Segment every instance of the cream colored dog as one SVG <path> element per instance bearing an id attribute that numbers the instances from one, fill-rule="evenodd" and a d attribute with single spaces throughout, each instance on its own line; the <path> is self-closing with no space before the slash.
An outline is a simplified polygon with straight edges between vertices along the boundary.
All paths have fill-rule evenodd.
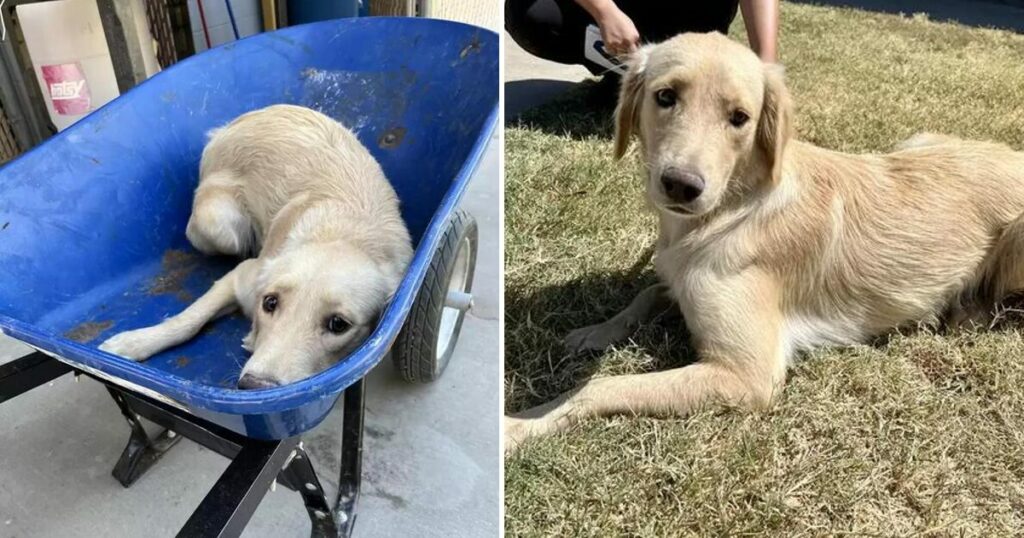
<path id="1" fill-rule="evenodd" d="M 410 236 L 400 216 L 398 199 L 378 163 L 350 131 L 324 115 L 303 107 L 279 105 L 244 114 L 223 128 L 212 131 L 200 164 L 200 180 L 186 234 L 192 244 L 203 253 L 245 256 L 255 252 L 259 257 L 243 261 L 186 310 L 152 327 L 120 333 L 103 343 L 100 349 L 137 361 L 191 339 L 206 323 L 239 307 L 252 319 L 252 330 L 242 345 L 253 354 L 243 368 L 239 388 L 262 388 L 288 383 L 321 371 L 358 346 L 370 333 L 378 317 L 399 284 L 412 255 Z"/>
<path id="2" fill-rule="evenodd" d="M 1024 155 L 1002 145 L 928 134 L 917 135 L 886 155 L 845 155 L 792 139 L 792 108 L 779 66 L 764 65 L 751 51 L 719 34 L 686 34 L 639 51 L 623 81 L 616 116 L 615 153 L 621 158 L 635 132 L 641 144 L 647 198 L 660 219 L 655 266 L 661 282 L 641 293 L 627 309 L 607 322 L 570 332 L 565 343 L 573 350 L 602 349 L 673 303 L 678 304 L 699 353 L 698 363 L 671 371 L 593 379 L 574 392 L 505 420 L 506 447 L 511 449 L 527 437 L 553 432 L 580 418 L 621 413 L 682 416 L 707 401 L 754 409 L 767 407 L 783 386 L 788 366 L 798 352 L 819 346 L 854 344 L 909 323 L 984 321 L 1000 299 L 1024 285 Z"/>

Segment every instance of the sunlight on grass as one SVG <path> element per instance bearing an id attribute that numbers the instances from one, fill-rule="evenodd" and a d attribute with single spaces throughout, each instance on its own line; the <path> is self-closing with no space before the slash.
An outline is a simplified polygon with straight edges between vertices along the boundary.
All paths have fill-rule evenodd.
<path id="1" fill-rule="evenodd" d="M 619 418 L 588 421 L 559 436 L 532 442 L 506 462 L 506 531 L 513 536 L 677 536 L 752 535 L 818 536 L 843 532 L 872 535 L 1006 536 L 1024 529 L 1024 343 L 1015 322 L 993 332 L 944 335 L 925 332 L 894 336 L 879 345 L 817 353 L 798 364 L 776 408 L 760 415 L 710 409 L 685 420 Z M 609 318 L 655 277 L 649 264 L 656 223 L 644 206 L 637 162 L 616 162 L 611 158 L 610 110 L 593 103 L 586 87 L 560 101 L 531 112 L 506 132 L 506 407 L 512 412 L 544 401 L 590 377 L 669 368 L 692 359 L 680 320 L 667 318 L 642 329 L 631 343 L 597 356 L 566 357 L 558 342 L 570 329 Z M 797 129 L 802 139 L 843 151 L 884 151 L 914 133 L 925 130 L 999 141 L 1024 149 L 1024 35 L 851 10 L 783 4 L 781 55 L 797 107 Z"/>

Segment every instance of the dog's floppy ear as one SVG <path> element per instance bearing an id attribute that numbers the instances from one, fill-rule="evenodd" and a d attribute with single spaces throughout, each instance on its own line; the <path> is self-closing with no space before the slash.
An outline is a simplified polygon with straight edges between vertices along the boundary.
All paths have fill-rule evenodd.
<path id="1" fill-rule="evenodd" d="M 615 132 L 614 155 L 616 159 L 622 158 L 629 146 L 630 141 L 634 132 L 638 127 L 640 107 L 644 83 L 644 79 L 649 51 L 648 47 L 642 47 L 632 55 L 628 61 L 628 70 L 621 80 L 619 97 L 615 114 Z"/>
<path id="2" fill-rule="evenodd" d="M 763 104 L 757 130 L 757 142 L 764 152 L 772 183 L 778 182 L 781 176 L 784 150 L 792 134 L 792 105 L 789 93 L 784 80 L 784 71 L 781 65 L 774 64 L 766 66 L 765 75 L 765 86 Z"/>

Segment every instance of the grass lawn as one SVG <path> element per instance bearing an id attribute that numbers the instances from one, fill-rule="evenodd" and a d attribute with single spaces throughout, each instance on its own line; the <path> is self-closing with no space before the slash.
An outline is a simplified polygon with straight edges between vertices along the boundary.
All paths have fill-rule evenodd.
<path id="1" fill-rule="evenodd" d="M 1017 320 L 990 331 L 944 334 L 926 331 L 895 335 L 874 345 L 818 352 L 800 361 L 774 409 L 760 415 L 708 409 L 682 421 L 623 417 L 585 421 L 564 434 L 530 442 L 506 462 L 506 529 L 510 536 L 711 536 L 730 535 L 1007 536 L 1024 530 L 1024 322 Z M 560 101 L 535 110 L 506 130 L 506 408 L 510 413 L 545 401 L 591 377 L 678 367 L 693 359 L 681 321 L 667 318 L 642 329 L 631 342 L 597 356 L 567 357 L 559 341 L 569 330 L 609 318 L 654 278 L 650 260 L 656 225 L 642 202 L 639 160 L 612 161 L 611 110 L 592 104 L 586 87 Z M 783 5 L 781 52 L 796 105 L 799 137 L 825 147 L 854 152 L 884 151 L 916 132 L 927 130 L 1024 146 L 1024 36 L 854 10 L 787 4 Z M 738 20 L 732 36 L 745 40 Z"/>

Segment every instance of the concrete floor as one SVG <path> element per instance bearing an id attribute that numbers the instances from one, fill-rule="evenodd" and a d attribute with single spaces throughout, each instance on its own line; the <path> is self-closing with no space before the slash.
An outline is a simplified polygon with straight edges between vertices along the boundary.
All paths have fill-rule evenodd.
<path id="1" fill-rule="evenodd" d="M 463 208 L 475 216 L 480 226 L 480 246 L 474 283 L 475 306 L 464 324 L 456 352 L 445 375 L 435 384 L 414 387 L 400 380 L 386 361 L 368 375 L 362 489 L 355 536 L 475 537 L 499 535 L 499 419 L 500 411 L 498 295 L 499 269 L 499 142 L 494 138 L 463 202 Z M 109 474 L 128 437 L 128 427 L 102 385 L 84 378 L 76 384 L 67 376 L 0 405 L 0 537 L 173 536 L 227 466 L 227 459 L 184 439 L 130 489 L 123 489 Z M 266 495 L 243 536 L 308 537 L 310 524 L 299 495 L 280 486 Z M 336 487 L 341 413 L 335 413 L 303 438 L 329 495 Z M 20 344 L 0 337 L 0 364 L 27 352 Z"/>
<path id="2" fill-rule="evenodd" d="M 505 62 L 504 79 L 504 110 L 506 123 L 513 121 L 521 112 L 551 100 L 574 86 L 579 82 L 591 76 L 588 70 L 580 65 L 565 65 L 541 59 L 531 55 L 516 44 L 509 34 L 505 31 L 503 53 Z"/>

